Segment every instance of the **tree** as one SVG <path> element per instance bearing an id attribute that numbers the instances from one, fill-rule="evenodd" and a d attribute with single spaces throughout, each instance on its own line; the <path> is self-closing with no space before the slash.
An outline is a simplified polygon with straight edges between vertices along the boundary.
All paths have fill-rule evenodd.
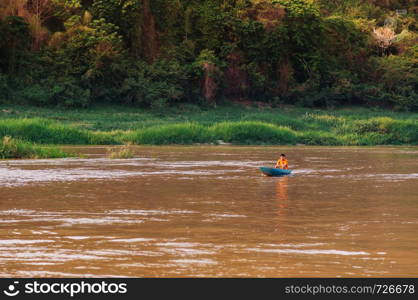
<path id="1" fill-rule="evenodd" d="M 25 17 L 30 25 L 33 40 L 32 45 L 32 50 L 39 50 L 43 42 L 44 42 L 48 39 L 49 33 L 43 25 L 46 20 L 51 17 L 53 12 L 53 8 L 50 0 L 28 0 L 26 7 L 29 14 Z"/>
<path id="2" fill-rule="evenodd" d="M 380 55 L 386 55 L 388 54 L 388 50 L 393 44 L 396 38 L 396 35 L 393 29 L 389 27 L 381 27 L 377 28 L 373 28 L 373 36 L 380 50 Z"/>
<path id="3" fill-rule="evenodd" d="M 39 50 L 43 42 L 45 42 L 48 38 L 49 33 L 43 25 L 46 20 L 50 17 L 53 12 L 52 4 L 50 0 L 3 0 L 3 4 L 0 4 L 0 17 L 17 16 L 22 18 L 29 24 L 29 28 L 31 33 L 32 40 L 32 44 L 31 46 L 33 50 Z"/>
<path id="4" fill-rule="evenodd" d="M 6 70 L 10 74 L 15 74 L 19 71 L 19 66 L 25 61 L 23 59 L 28 49 L 28 43 L 30 39 L 29 30 L 29 26 L 27 22 L 22 18 L 17 16 L 8 16 L 2 22 L 0 18 L 0 35 L 3 37 L 0 41 L 0 54 L 2 54 L 0 57 L 0 68 Z"/>

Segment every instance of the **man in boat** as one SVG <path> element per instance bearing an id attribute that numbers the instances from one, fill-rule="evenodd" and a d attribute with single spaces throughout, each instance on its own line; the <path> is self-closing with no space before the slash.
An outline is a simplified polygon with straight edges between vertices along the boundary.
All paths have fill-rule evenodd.
<path id="1" fill-rule="evenodd" d="M 285 154 L 281 154 L 279 160 L 278 160 L 276 165 L 275 168 L 283 169 L 287 170 L 288 168 L 288 161 Z"/>

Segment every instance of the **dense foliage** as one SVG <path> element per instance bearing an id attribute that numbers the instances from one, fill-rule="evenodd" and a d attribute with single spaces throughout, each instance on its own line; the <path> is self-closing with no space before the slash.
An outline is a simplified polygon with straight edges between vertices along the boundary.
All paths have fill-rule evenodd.
<path id="1" fill-rule="evenodd" d="M 399 0 L 189 0 L 1 0 L 0 5 L 0 102 L 73 107 L 86 107 L 93 103 L 120 103 L 145 107 L 161 108 L 181 102 L 214 104 L 225 99 L 268 102 L 272 105 L 286 103 L 315 107 L 354 104 L 410 110 L 418 110 L 418 7 L 415 1 Z"/>

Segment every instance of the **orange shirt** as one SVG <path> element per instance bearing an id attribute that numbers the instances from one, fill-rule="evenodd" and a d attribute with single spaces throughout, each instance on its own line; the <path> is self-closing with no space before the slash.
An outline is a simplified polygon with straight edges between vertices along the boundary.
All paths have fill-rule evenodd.
<path id="1" fill-rule="evenodd" d="M 276 165 L 276 167 L 278 167 L 282 169 L 288 169 L 288 163 L 287 159 L 279 159 Z"/>

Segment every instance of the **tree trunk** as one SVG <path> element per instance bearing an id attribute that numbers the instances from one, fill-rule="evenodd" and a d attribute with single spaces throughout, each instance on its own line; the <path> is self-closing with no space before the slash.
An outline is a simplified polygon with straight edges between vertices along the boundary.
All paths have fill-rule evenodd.
<path id="1" fill-rule="evenodd" d="M 144 51 L 144 55 L 147 57 L 150 62 L 153 62 L 158 55 L 159 51 L 159 44 L 158 31 L 157 33 L 155 18 L 151 11 L 150 4 L 150 0 L 143 0 L 142 13 L 142 43 Z"/>

